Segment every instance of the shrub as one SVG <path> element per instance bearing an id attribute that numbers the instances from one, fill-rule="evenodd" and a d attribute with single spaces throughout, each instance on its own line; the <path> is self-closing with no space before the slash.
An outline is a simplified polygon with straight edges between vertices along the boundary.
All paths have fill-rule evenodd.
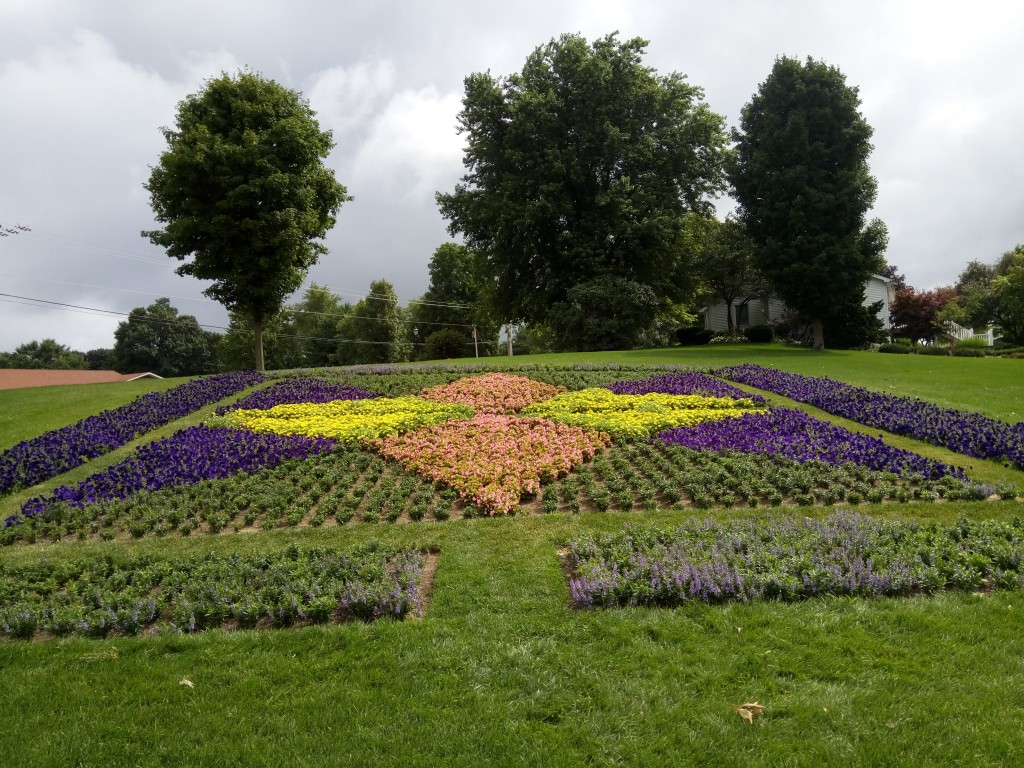
<path id="1" fill-rule="evenodd" d="M 969 338 L 961 339 L 956 342 L 954 349 L 971 349 L 984 350 L 988 348 L 987 342 L 983 338 L 971 337 Z"/>
<path id="2" fill-rule="evenodd" d="M 774 331 L 770 326 L 761 324 L 748 327 L 744 332 L 747 340 L 753 343 L 771 343 L 774 339 Z"/>
<path id="3" fill-rule="evenodd" d="M 676 332 L 677 339 L 682 346 L 692 346 L 708 344 L 713 336 L 713 331 L 697 326 L 679 327 Z"/>
<path id="4" fill-rule="evenodd" d="M 432 360 L 447 359 L 466 357 L 469 353 L 469 339 L 454 329 L 446 328 L 434 332 L 427 336 L 424 343 L 423 354 L 424 359 Z"/>
<path id="5" fill-rule="evenodd" d="M 900 343 L 887 343 L 879 346 L 878 351 L 882 353 L 899 354 L 910 354 L 914 351 L 911 347 Z"/>
<path id="6" fill-rule="evenodd" d="M 958 346 L 952 350 L 952 355 L 958 357 L 977 357 L 975 358 L 985 357 L 985 353 L 983 349 L 969 348 L 961 348 Z"/>
<path id="7" fill-rule="evenodd" d="M 917 348 L 916 353 L 920 355 L 941 356 L 949 356 L 950 352 L 949 348 L 940 346 L 924 346 Z"/>

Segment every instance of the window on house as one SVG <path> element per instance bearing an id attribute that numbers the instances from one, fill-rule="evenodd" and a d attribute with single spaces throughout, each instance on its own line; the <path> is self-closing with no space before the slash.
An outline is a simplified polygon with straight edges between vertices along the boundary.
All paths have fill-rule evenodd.
<path id="1" fill-rule="evenodd" d="M 736 328 L 744 328 L 749 326 L 749 305 L 745 303 L 740 305 L 736 306 Z"/>

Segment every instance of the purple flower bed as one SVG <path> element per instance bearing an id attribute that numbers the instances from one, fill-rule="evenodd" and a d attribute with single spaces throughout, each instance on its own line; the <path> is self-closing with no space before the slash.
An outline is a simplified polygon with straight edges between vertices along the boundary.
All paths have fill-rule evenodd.
<path id="1" fill-rule="evenodd" d="M 279 382 L 265 388 L 258 390 L 230 405 L 222 406 L 215 411 L 216 415 L 221 416 L 234 409 L 256 409 L 265 410 L 281 404 L 324 403 L 339 400 L 351 400 L 375 398 L 381 396 L 360 387 L 335 384 L 316 378 L 294 378 Z"/>
<path id="2" fill-rule="evenodd" d="M 875 470 L 902 474 L 911 473 L 935 480 L 948 475 L 963 480 L 967 479 L 963 470 L 888 445 L 876 438 L 847 430 L 797 411 L 786 409 L 775 409 L 762 413 L 747 413 L 740 417 L 707 422 L 690 427 L 680 427 L 664 431 L 653 438 L 670 445 L 681 445 L 695 450 L 732 451 L 759 454 L 776 454 L 801 462 L 819 460 L 838 465 L 847 462 L 853 462 Z"/>
<path id="3" fill-rule="evenodd" d="M 672 531 L 645 531 L 628 527 L 621 533 L 585 536 L 571 543 L 569 556 L 576 572 L 569 585 L 574 601 L 581 606 L 651 605 L 676 606 L 694 600 L 710 603 L 764 599 L 795 600 L 824 595 L 850 595 L 873 597 L 930 593 L 949 588 L 972 590 L 985 586 L 1006 589 L 1024 589 L 1024 523 L 962 520 L 951 526 L 921 525 L 899 521 L 878 521 L 850 512 L 839 512 L 821 520 L 785 516 L 727 521 L 692 521 Z"/>
<path id="4" fill-rule="evenodd" d="M 0 495 L 21 487 L 28 487 L 68 471 L 129 442 L 138 436 L 198 410 L 264 380 L 263 374 L 251 370 L 195 379 L 166 391 L 146 394 L 124 406 L 102 412 L 73 424 L 18 444 L 0 454 Z"/>
<path id="5" fill-rule="evenodd" d="M 1019 468 L 1024 470 L 1024 422 L 1013 425 L 975 413 L 945 408 L 919 400 L 880 393 L 825 378 L 806 377 L 750 364 L 721 368 L 713 372 L 731 380 L 776 393 L 866 425 L 941 446 L 965 455 L 982 458 L 1007 458 Z"/>
<path id="6" fill-rule="evenodd" d="M 684 395 L 695 394 L 707 396 L 737 399 L 748 398 L 758 405 L 765 404 L 766 400 L 760 395 L 750 394 L 709 375 L 698 372 L 680 372 L 654 376 L 641 380 L 616 382 L 606 387 L 616 394 L 641 395 L 651 393 Z"/>
<path id="7" fill-rule="evenodd" d="M 266 467 L 273 467 L 288 459 L 303 458 L 330 451 L 336 442 L 327 438 L 310 438 L 215 428 L 200 426 L 182 430 L 164 439 L 141 446 L 134 455 L 90 477 L 73 487 L 61 486 L 48 497 L 35 497 L 24 503 L 20 514 L 6 519 L 7 526 L 44 513 L 50 505 L 64 503 L 78 508 L 104 500 L 125 498 L 141 490 L 155 490 L 170 486 L 193 484 L 205 479 L 222 479 L 241 472 L 253 472 Z"/>

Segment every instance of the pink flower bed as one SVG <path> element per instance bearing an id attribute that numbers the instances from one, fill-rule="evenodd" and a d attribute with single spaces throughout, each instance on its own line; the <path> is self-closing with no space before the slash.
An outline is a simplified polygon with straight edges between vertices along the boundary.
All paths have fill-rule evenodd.
<path id="1" fill-rule="evenodd" d="M 384 455 L 397 460 L 434 481 L 442 481 L 457 491 L 462 499 L 474 503 L 485 515 L 506 514 L 518 504 L 522 495 L 539 493 L 541 480 L 562 477 L 575 465 L 590 459 L 595 453 L 612 444 L 608 434 L 562 424 L 539 418 L 519 418 L 489 414 L 479 414 L 471 420 L 461 420 L 369 442 L 370 446 Z"/>
<path id="2" fill-rule="evenodd" d="M 478 413 L 499 414 L 510 414 L 534 403 L 544 401 L 564 392 L 564 388 L 551 385 L 521 376 L 502 373 L 491 373 L 479 376 L 466 377 L 448 384 L 428 388 L 419 393 L 422 398 L 440 403 L 469 405 Z"/>

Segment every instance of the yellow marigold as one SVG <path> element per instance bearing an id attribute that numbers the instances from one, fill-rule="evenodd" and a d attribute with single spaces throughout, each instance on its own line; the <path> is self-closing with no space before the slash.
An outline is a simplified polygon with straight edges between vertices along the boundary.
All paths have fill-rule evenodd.
<path id="1" fill-rule="evenodd" d="M 721 398 L 699 395 L 674 395 L 658 393 L 639 395 L 620 395 L 603 388 L 592 388 L 560 395 L 546 402 L 533 405 L 521 411 L 524 415 L 539 416 L 575 426 L 607 432 L 618 439 L 641 439 L 669 428 L 681 426 L 690 426 L 707 421 L 739 416 L 756 408 L 750 399 Z"/>
<path id="2" fill-rule="evenodd" d="M 471 418 L 473 410 L 465 406 L 430 402 L 418 397 L 402 397 L 389 399 L 342 400 L 319 404 L 284 404 L 265 410 L 249 410 L 241 409 L 230 412 L 217 422 L 225 426 L 281 434 L 330 437 L 345 442 L 372 439 L 443 423 L 453 418 Z"/>

